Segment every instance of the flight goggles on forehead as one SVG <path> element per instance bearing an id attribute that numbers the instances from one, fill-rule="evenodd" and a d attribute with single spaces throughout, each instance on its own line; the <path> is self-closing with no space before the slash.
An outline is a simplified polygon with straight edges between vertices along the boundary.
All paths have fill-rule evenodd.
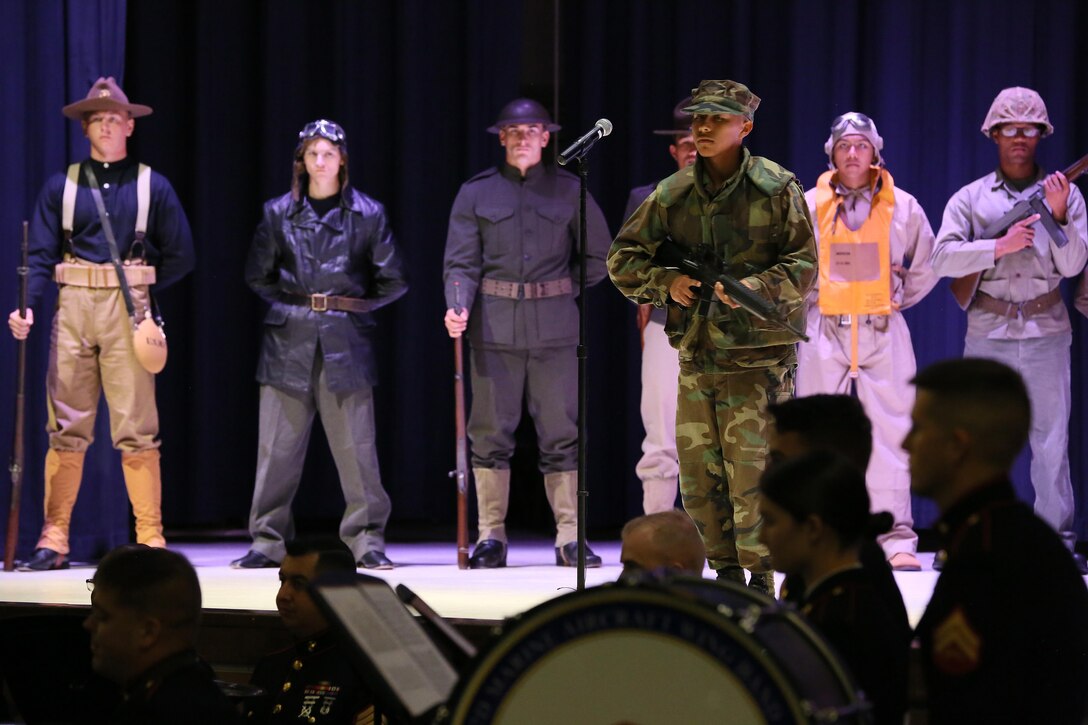
<path id="1" fill-rule="evenodd" d="M 866 115 L 856 112 L 848 112 L 837 117 L 832 124 L 832 132 L 836 137 L 846 134 L 851 128 L 861 132 L 875 131 L 874 125 L 871 119 Z"/>
<path id="2" fill-rule="evenodd" d="M 314 137 L 319 136 L 337 144 L 342 144 L 346 143 L 346 136 L 341 126 L 334 122 L 324 119 L 320 119 L 309 123 L 299 132 L 299 140 L 303 141 Z"/>

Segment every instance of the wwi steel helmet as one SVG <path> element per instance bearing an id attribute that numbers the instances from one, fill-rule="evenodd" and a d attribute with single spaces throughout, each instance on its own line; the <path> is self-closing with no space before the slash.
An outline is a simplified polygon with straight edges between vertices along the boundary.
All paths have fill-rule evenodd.
<path id="1" fill-rule="evenodd" d="M 1053 127 L 1049 120 L 1045 103 L 1039 94 L 1032 89 L 1021 87 L 1010 87 L 1002 90 L 994 100 L 981 127 L 981 132 L 989 138 L 996 126 L 1007 123 L 1027 123 L 1042 126 L 1042 136 L 1045 137 L 1053 133 Z"/>
<path id="2" fill-rule="evenodd" d="M 550 114 L 542 104 L 534 100 L 526 98 L 519 98 L 511 101 L 502 108 L 495 123 L 486 130 L 491 133 L 497 134 L 508 125 L 540 123 L 548 132 L 554 132 L 560 130 L 561 126 L 552 122 Z"/>
<path id="3" fill-rule="evenodd" d="M 860 135 L 866 138 L 874 149 L 874 162 L 883 166 L 883 160 L 881 154 L 884 144 L 882 138 L 879 134 L 873 120 L 865 114 L 858 112 L 847 112 L 837 117 L 832 123 L 829 138 L 825 141 L 824 149 L 829 159 L 829 168 L 834 169 L 833 153 L 835 144 L 844 136 L 851 135 Z"/>

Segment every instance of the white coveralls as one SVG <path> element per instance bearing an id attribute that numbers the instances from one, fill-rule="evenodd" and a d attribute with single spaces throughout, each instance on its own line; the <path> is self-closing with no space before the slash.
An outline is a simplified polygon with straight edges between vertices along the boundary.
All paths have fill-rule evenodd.
<path id="1" fill-rule="evenodd" d="M 672 347 L 665 332 L 666 311 L 652 306 L 649 319 L 642 333 L 642 353 L 640 411 L 645 433 L 641 448 L 643 453 L 636 466 L 636 473 L 643 485 L 643 510 L 646 515 L 676 508 L 679 467 L 676 446 L 676 421 L 679 362 L 677 350 Z M 655 188 L 656 183 L 631 189 L 624 218 L 629 219 Z"/>
<path id="2" fill-rule="evenodd" d="M 915 553 L 918 539 L 913 529 L 908 461 L 901 444 L 909 429 L 914 392 L 909 382 L 917 370 L 909 329 L 900 312 L 920 301 L 935 285 L 938 279 L 929 264 L 934 242 L 932 227 L 915 197 L 896 186 L 889 243 L 892 267 L 892 315 L 866 315 L 859 317 L 858 378 L 853 382 L 849 376 L 851 361 L 851 325 L 844 315 L 820 315 L 817 290 L 808 299 L 807 332 L 811 342 L 798 344 L 797 396 L 825 393 L 850 394 L 851 382 L 872 424 L 873 448 L 866 479 L 872 511 L 891 511 L 895 522 L 892 530 L 878 539 L 888 559 L 899 552 Z M 870 214 L 872 192 L 867 188 L 841 206 L 848 228 L 858 230 Z M 815 187 L 806 193 L 811 215 L 816 219 Z M 847 191 L 840 187 L 835 191 L 842 196 Z"/>

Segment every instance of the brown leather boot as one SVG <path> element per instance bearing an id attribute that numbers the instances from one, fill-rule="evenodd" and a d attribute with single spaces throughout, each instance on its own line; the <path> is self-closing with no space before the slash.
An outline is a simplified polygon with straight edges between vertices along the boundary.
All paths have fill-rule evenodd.
<path id="1" fill-rule="evenodd" d="M 127 490 L 136 522 L 136 543 L 161 548 L 166 546 L 161 519 L 161 486 L 160 453 L 158 449 L 150 449 L 142 451 L 122 453 L 122 469 Z"/>

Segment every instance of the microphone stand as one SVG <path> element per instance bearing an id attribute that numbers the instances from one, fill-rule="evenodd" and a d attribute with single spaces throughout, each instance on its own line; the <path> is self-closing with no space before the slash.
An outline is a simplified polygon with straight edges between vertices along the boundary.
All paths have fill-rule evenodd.
<path id="1" fill-rule="evenodd" d="M 559 164 L 565 166 L 571 161 L 578 160 L 579 192 L 579 235 L 578 248 L 580 268 L 578 288 L 579 340 L 577 348 L 578 368 L 578 427 L 577 550 L 577 590 L 583 590 L 585 586 L 586 555 L 587 479 L 586 421 L 587 415 L 587 311 L 586 300 L 587 257 L 587 186 L 588 164 L 586 157 L 594 144 L 612 131 L 612 123 L 606 119 L 600 119 L 591 131 L 576 141 L 558 157 Z"/>
<path id="2" fill-rule="evenodd" d="M 587 475 L 586 417 L 587 409 L 587 320 L 588 312 L 586 304 L 587 249 L 587 226 L 586 219 L 588 163 L 584 155 L 578 158 L 579 194 L 579 243 L 578 247 L 580 268 L 578 292 L 579 328 L 579 341 L 577 349 L 578 369 L 578 451 L 577 455 L 578 477 L 577 500 L 577 591 L 585 590 L 586 564 L 586 524 L 588 491 L 586 487 Z"/>

